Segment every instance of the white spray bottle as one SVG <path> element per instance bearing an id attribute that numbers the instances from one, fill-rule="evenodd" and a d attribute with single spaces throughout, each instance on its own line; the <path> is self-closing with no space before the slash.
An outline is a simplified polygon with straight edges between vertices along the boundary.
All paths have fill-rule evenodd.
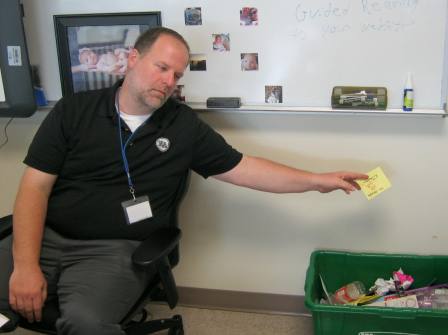
<path id="1" fill-rule="evenodd" d="M 414 93 L 411 73 L 408 73 L 406 82 L 403 94 L 403 111 L 407 111 L 408 112 L 413 110 L 414 102 Z"/>

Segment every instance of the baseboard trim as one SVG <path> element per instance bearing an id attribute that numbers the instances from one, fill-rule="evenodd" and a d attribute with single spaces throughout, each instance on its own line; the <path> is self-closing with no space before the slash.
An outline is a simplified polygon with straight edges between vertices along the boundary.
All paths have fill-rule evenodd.
<path id="1" fill-rule="evenodd" d="M 272 314 L 295 315 L 310 316 L 310 312 L 304 307 L 304 296 L 287 295 L 279 294 L 261 293 L 234 291 L 185 287 L 177 287 L 179 295 L 179 305 L 192 307 L 217 309 L 252 312 Z"/>

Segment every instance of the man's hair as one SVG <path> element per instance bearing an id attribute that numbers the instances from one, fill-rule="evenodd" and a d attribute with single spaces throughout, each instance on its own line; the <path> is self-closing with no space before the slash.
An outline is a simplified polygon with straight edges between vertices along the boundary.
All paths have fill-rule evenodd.
<path id="1" fill-rule="evenodd" d="M 190 49 L 188 44 L 184 38 L 177 32 L 171 29 L 164 27 L 156 27 L 148 30 L 141 34 L 137 39 L 133 47 L 138 50 L 139 53 L 143 54 L 149 51 L 153 45 L 161 35 L 168 35 L 173 37 L 179 41 L 184 44 L 190 54 Z"/>

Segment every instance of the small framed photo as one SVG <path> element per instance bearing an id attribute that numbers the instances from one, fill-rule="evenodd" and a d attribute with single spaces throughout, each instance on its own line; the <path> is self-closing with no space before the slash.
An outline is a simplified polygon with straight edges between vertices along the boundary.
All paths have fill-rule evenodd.
<path id="1" fill-rule="evenodd" d="M 265 102 L 268 103 L 281 103 L 283 102 L 282 91 L 282 86 L 265 86 Z"/>
<path id="2" fill-rule="evenodd" d="M 55 15 L 54 20 L 62 91 L 63 95 L 109 87 L 113 85 L 116 81 L 124 77 L 127 69 L 127 60 L 130 48 L 132 48 L 138 36 L 143 32 L 151 28 L 161 25 L 161 12 L 148 12 L 146 13 L 122 13 L 67 15 Z"/>
<path id="3" fill-rule="evenodd" d="M 244 71 L 256 71 L 260 68 L 259 67 L 258 53 L 241 53 L 241 70 Z"/>
<path id="4" fill-rule="evenodd" d="M 185 19 L 185 25 L 202 25 L 202 21 L 201 8 L 199 7 L 193 7 L 191 8 L 186 8 L 184 13 Z"/>
<path id="5" fill-rule="evenodd" d="M 191 54 L 190 57 L 190 63 L 189 65 L 190 71 L 205 71 L 207 70 L 206 61 L 206 55 L 204 54 Z"/>
<path id="6" fill-rule="evenodd" d="M 258 25 L 258 9 L 254 7 L 243 7 L 240 11 L 240 24 L 241 26 L 245 26 Z"/>
<path id="7" fill-rule="evenodd" d="M 212 34 L 212 49 L 215 51 L 221 52 L 226 51 L 230 51 L 230 34 L 226 33 L 221 33 L 219 34 Z"/>

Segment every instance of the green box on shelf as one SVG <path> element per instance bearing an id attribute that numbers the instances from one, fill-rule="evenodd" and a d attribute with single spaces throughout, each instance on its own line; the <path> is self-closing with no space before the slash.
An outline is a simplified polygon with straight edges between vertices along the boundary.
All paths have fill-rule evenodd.
<path id="1" fill-rule="evenodd" d="M 369 287 L 378 278 L 390 279 L 393 271 L 403 268 L 404 273 L 414 276 L 413 288 L 425 287 L 435 279 L 437 284 L 448 283 L 448 256 L 432 256 L 401 254 L 359 253 L 324 250 L 317 250 L 311 255 L 306 277 L 305 290 L 305 305 L 312 312 L 314 324 L 315 335 L 423 335 L 448 335 L 448 310 L 438 309 L 423 309 L 379 307 L 330 305 L 320 304 L 320 300 L 324 295 L 320 278 L 322 276 L 328 292 L 332 292 L 352 281 L 359 280 Z"/>
<path id="2" fill-rule="evenodd" d="M 343 109 L 356 109 L 379 110 L 385 110 L 387 107 L 387 89 L 384 87 L 373 87 L 351 86 L 337 86 L 332 89 L 331 104 L 332 108 Z"/>

